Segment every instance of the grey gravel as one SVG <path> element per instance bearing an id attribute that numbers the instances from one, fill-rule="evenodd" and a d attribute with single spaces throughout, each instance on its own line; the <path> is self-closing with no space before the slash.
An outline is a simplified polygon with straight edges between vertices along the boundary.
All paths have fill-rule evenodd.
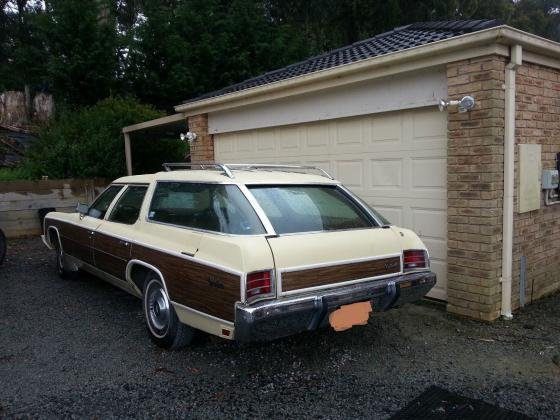
<path id="1" fill-rule="evenodd" d="M 147 336 L 138 300 L 92 276 L 83 274 L 76 281 L 63 281 L 56 276 L 52 256 L 37 238 L 10 241 L 7 259 L 0 273 L 0 417 L 79 418 L 163 417 L 218 418 L 249 417 L 388 418 L 432 384 L 539 418 L 560 418 L 560 368 L 552 361 L 560 352 L 560 295 L 548 298 L 519 312 L 512 320 L 485 324 L 449 316 L 440 305 L 421 303 L 374 315 L 368 325 L 340 333 L 325 329 L 267 343 L 239 344 L 201 334 L 191 347 L 177 352 L 166 352 L 154 346 Z"/>

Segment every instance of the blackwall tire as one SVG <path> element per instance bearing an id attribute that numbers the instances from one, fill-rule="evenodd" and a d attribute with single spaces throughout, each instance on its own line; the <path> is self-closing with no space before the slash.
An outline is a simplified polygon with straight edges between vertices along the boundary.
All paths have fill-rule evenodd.
<path id="1" fill-rule="evenodd" d="M 143 294 L 143 308 L 144 316 L 148 332 L 153 342 L 160 347 L 170 350 L 178 350 L 190 344 L 195 334 L 195 329 L 180 322 L 163 286 L 162 282 L 155 273 L 149 272 L 144 283 Z"/>

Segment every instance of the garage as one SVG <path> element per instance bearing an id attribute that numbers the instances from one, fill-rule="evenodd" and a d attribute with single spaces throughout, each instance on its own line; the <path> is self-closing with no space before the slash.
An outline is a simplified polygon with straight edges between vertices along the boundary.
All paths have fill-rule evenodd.
<path id="1" fill-rule="evenodd" d="M 438 277 L 438 283 L 431 293 L 431 297 L 446 300 L 447 217 L 446 166 L 447 115 L 433 108 L 386 113 L 285 126 L 219 134 L 214 135 L 214 150 L 216 162 L 245 163 L 251 162 L 312 165 L 322 168 L 331 174 L 395 224 L 412 229 L 418 233 L 429 248 L 432 267 Z"/>
<path id="2" fill-rule="evenodd" d="M 162 125 L 183 124 L 193 162 L 304 164 L 323 168 L 395 224 L 417 231 L 427 246 L 438 282 L 430 297 L 446 302 L 448 312 L 479 320 L 512 319 L 513 311 L 560 289 L 560 250 L 556 233 L 560 233 L 557 215 L 560 208 L 544 198 L 556 195 L 560 187 L 541 184 L 541 172 L 554 173 L 560 165 L 558 102 L 560 95 L 560 44 L 491 20 L 470 20 L 450 22 L 424 22 L 408 25 L 190 99 L 175 106 L 175 115 L 123 128 L 128 169 L 131 173 L 130 143 L 132 132 Z"/>

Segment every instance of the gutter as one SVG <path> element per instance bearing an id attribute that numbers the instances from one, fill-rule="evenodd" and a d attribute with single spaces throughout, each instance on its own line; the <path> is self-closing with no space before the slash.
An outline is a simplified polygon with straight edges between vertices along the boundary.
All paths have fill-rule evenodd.
<path id="1" fill-rule="evenodd" d="M 506 65 L 505 72 L 505 88 L 504 143 L 504 181 L 503 204 L 502 264 L 502 270 L 501 283 L 502 287 L 501 314 L 503 318 L 509 320 L 513 318 L 511 307 L 512 285 L 513 243 L 514 189 L 514 173 L 515 133 L 515 109 L 516 79 L 516 70 L 522 63 L 522 46 L 518 44 L 511 46 L 510 52 L 510 62 Z"/>
<path id="2" fill-rule="evenodd" d="M 222 110 L 235 107 L 250 98 L 257 98 L 256 101 L 266 101 L 268 96 L 279 92 L 297 88 L 312 90 L 313 85 L 321 82 L 338 80 L 343 84 L 343 78 L 360 73 L 368 74 L 375 70 L 386 69 L 424 59 L 431 59 L 435 56 L 464 50 L 471 47 L 480 47 L 494 44 L 509 45 L 519 45 L 528 50 L 550 57 L 556 61 L 560 55 L 560 44 L 535 35 L 531 34 L 504 25 L 472 33 L 466 34 L 440 41 L 359 61 L 351 64 L 346 64 L 331 68 L 235 92 L 175 106 L 175 112 L 184 112 L 187 116 L 203 113 L 218 109 Z"/>

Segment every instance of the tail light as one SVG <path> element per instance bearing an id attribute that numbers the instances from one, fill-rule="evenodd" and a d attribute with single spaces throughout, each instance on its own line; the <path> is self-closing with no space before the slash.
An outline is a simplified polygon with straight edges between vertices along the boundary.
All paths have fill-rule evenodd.
<path id="1" fill-rule="evenodd" d="M 414 270 L 425 269 L 429 267 L 429 262 L 426 250 L 405 250 L 403 253 L 403 271 L 410 271 Z"/>
<path id="2" fill-rule="evenodd" d="M 261 271 L 247 274 L 246 283 L 246 298 L 247 300 L 263 295 L 269 295 L 272 291 L 272 276 L 271 271 Z"/>

